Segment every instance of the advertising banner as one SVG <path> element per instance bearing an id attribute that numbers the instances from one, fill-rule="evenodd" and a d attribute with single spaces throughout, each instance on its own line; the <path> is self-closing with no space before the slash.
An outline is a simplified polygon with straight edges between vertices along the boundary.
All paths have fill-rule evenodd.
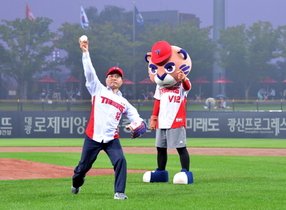
<path id="1" fill-rule="evenodd" d="M 237 112 L 203 111 L 187 111 L 187 137 L 190 138 L 285 138 L 286 134 L 286 112 Z M 47 112 L 35 111 L 12 111 L 10 112 L 0 112 L 0 138 L 84 138 L 85 134 L 85 129 L 87 125 L 89 117 L 89 111 L 57 111 Z M 124 128 L 129 122 L 128 118 L 123 117 L 120 122 L 119 129 L 120 138 L 130 138 L 130 131 Z M 140 111 L 141 116 L 149 125 L 149 119 L 151 115 L 151 111 Z M 155 138 L 155 132 L 148 129 L 144 137 L 147 138 Z"/>

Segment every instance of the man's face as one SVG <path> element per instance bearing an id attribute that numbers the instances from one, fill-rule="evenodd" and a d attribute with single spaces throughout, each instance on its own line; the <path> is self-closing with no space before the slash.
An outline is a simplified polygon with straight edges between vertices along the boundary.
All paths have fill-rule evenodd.
<path id="1" fill-rule="evenodd" d="M 121 74 L 116 73 L 112 73 L 108 75 L 106 79 L 106 85 L 112 89 L 119 89 L 122 84 L 123 84 L 123 80 L 121 76 L 119 75 Z"/>

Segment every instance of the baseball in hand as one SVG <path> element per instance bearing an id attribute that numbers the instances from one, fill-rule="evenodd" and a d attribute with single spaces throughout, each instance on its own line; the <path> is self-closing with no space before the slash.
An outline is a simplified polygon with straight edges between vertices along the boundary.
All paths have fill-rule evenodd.
<path id="1" fill-rule="evenodd" d="M 89 38 L 85 35 L 83 35 L 80 37 L 80 41 L 87 41 L 88 39 Z"/>

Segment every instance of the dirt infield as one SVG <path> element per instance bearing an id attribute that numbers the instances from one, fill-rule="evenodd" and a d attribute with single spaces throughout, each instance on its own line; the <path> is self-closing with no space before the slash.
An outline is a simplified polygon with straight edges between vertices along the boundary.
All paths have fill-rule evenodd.
<path id="1" fill-rule="evenodd" d="M 71 177 L 73 174 L 73 167 L 69 167 L 49 164 L 29 161 L 13 159 L 0 158 L 0 168 L 1 166 L 0 180 L 32 179 L 60 178 L 67 177 Z M 286 149 L 267 149 L 245 148 L 188 148 L 189 154 L 192 155 L 226 155 L 249 156 L 286 156 Z M 0 147 L 0 152 L 70 152 L 81 153 L 81 147 Z M 147 154 L 156 154 L 156 148 L 152 147 L 123 147 L 124 153 Z M 113 169 L 92 169 L 86 174 L 89 176 L 103 175 L 114 174 Z M 145 171 L 139 170 L 128 170 L 128 173 L 142 173 Z M 169 149 L 167 154 L 177 154 L 176 149 Z"/>

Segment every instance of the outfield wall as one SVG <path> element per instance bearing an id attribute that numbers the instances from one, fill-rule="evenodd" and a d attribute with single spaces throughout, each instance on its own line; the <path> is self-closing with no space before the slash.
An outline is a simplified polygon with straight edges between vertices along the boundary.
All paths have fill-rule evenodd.
<path id="1" fill-rule="evenodd" d="M 194 137 L 199 138 L 285 138 L 286 134 L 286 112 L 245 112 L 211 111 L 187 111 L 187 137 L 190 138 Z M 4 112 L 0 111 L 0 138 L 79 138 L 84 137 L 84 132 L 88 121 L 89 115 L 89 111 L 12 111 Z M 119 131 L 121 138 L 129 138 L 130 136 L 129 131 L 124 128 L 129 122 L 128 118 L 123 117 L 120 123 Z M 149 125 L 149 118 L 151 114 L 151 111 L 140 111 L 141 116 Z M 144 137 L 149 138 L 155 138 L 155 131 L 148 130 Z"/>

